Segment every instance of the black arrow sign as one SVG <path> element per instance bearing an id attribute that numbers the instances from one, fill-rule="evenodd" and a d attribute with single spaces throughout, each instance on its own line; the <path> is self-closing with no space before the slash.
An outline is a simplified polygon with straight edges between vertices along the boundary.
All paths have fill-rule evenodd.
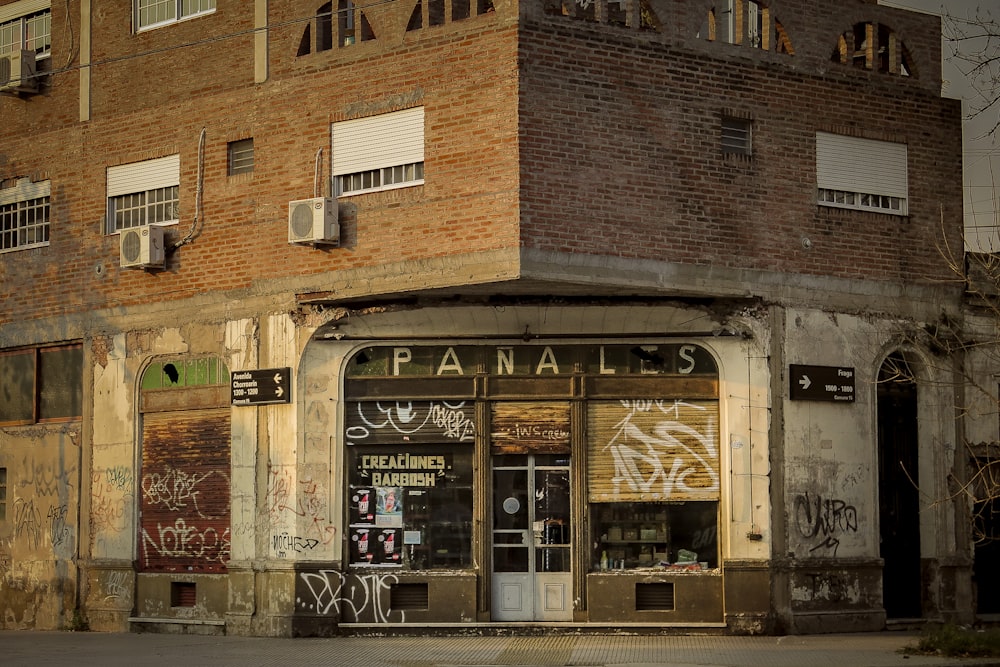
<path id="1" fill-rule="evenodd" d="M 234 406 L 289 403 L 291 397 L 290 386 L 291 368 L 286 368 L 246 370 L 234 372 L 231 377 L 231 401 Z"/>

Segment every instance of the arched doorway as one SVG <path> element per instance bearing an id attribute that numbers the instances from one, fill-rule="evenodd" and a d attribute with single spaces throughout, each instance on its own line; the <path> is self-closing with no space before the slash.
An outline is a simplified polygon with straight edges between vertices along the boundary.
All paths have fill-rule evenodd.
<path id="1" fill-rule="evenodd" d="M 883 605 L 888 619 L 921 618 L 921 580 L 918 459 L 917 387 L 910 363 L 898 351 L 887 358 L 880 369 L 877 389 L 880 555 L 883 560 Z"/>

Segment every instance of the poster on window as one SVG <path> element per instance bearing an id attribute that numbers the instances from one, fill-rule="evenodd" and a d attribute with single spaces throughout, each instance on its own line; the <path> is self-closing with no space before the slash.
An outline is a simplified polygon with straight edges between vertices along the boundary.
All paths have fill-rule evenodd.
<path id="1" fill-rule="evenodd" d="M 403 541 L 402 530 L 398 528 L 389 528 L 380 530 L 377 538 L 381 544 L 380 555 L 383 564 L 388 565 L 400 565 L 402 561 L 402 553 Z"/>
<path id="2" fill-rule="evenodd" d="M 376 526 L 390 528 L 401 528 L 403 524 L 402 502 L 403 498 L 403 487 L 376 487 L 377 501 L 375 519 Z"/>
<path id="3" fill-rule="evenodd" d="M 376 495 L 374 488 L 355 488 L 351 496 L 351 524 L 373 524 L 375 519 L 375 513 L 376 505 L 375 501 Z"/>
<path id="4" fill-rule="evenodd" d="M 372 565 L 376 563 L 378 538 L 375 530 L 371 528 L 357 527 L 350 528 L 350 561 L 352 565 Z"/>

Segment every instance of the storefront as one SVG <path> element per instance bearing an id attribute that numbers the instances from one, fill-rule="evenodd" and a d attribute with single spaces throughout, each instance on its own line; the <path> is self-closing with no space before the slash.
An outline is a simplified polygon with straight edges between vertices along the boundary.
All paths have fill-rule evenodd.
<path id="1" fill-rule="evenodd" d="M 715 358 L 704 346 L 689 342 L 642 342 L 624 344 L 376 345 L 354 351 L 348 359 L 344 389 L 345 555 L 346 578 L 365 584 L 355 589 L 385 597 L 382 614 L 351 614 L 360 606 L 347 595 L 340 621 L 547 621 L 723 623 L 719 518 L 721 491 L 719 372 Z"/>

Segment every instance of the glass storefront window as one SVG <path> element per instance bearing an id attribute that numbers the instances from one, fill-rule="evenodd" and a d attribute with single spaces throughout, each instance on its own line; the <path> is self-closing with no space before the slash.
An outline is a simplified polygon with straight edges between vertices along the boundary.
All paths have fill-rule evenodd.
<path id="1" fill-rule="evenodd" d="M 690 501 L 686 502 L 634 503 L 591 503 L 593 535 L 592 571 L 650 568 L 671 571 L 699 571 L 718 567 L 717 528 L 718 503 L 714 501 Z"/>
<path id="2" fill-rule="evenodd" d="M 473 494 L 472 489 L 472 448 L 467 445 L 417 445 L 356 445 L 348 448 L 349 494 L 349 564 L 353 567 L 384 567 L 420 570 L 431 569 L 463 569 L 472 567 L 471 542 Z"/>

